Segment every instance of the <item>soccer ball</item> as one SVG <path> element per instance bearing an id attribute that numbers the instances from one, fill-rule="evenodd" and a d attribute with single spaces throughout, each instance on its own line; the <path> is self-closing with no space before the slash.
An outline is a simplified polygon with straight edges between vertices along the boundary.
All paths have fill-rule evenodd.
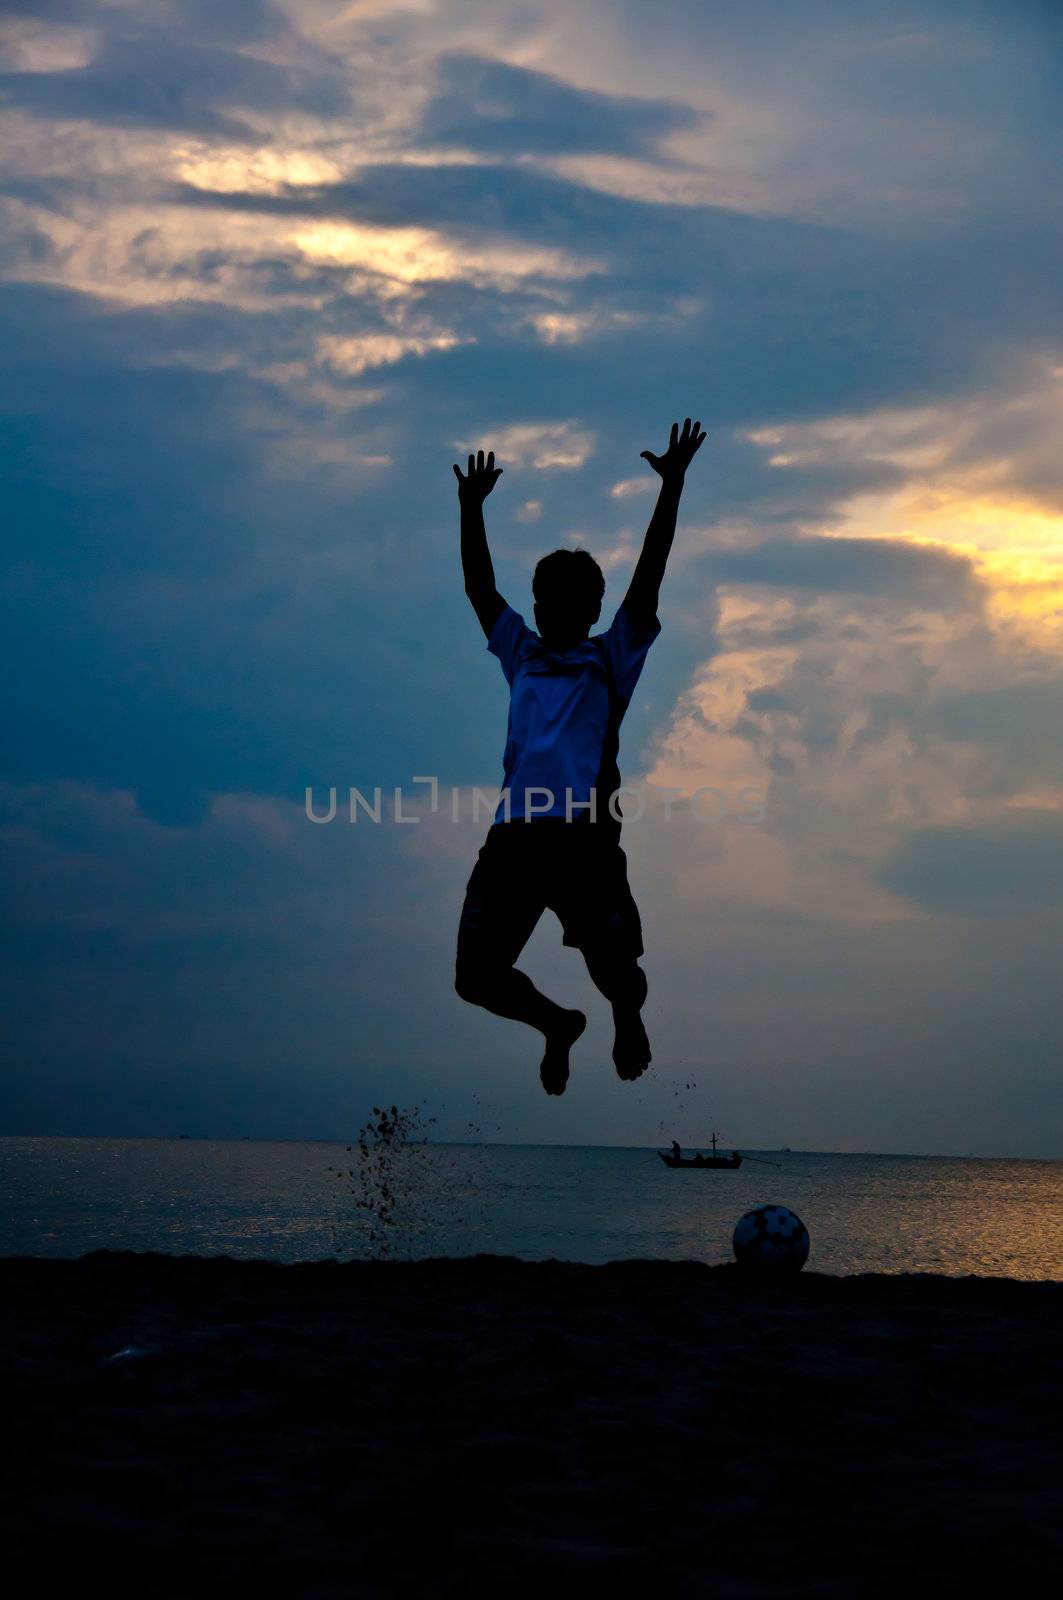
<path id="1" fill-rule="evenodd" d="M 798 1272 L 808 1258 L 810 1243 L 809 1232 L 796 1214 L 782 1205 L 762 1205 L 747 1212 L 736 1225 L 733 1237 L 733 1250 L 739 1265 L 773 1273 Z"/>

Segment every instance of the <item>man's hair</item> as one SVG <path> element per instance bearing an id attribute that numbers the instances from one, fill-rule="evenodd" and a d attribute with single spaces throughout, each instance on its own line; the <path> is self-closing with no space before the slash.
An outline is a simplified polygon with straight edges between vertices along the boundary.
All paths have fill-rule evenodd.
<path id="1" fill-rule="evenodd" d="M 600 602 L 605 592 L 605 578 L 595 559 L 585 550 L 557 549 L 541 559 L 535 567 L 532 585 L 534 599 L 538 602 L 549 602 L 562 598 L 568 600 L 585 597 L 589 606 Z"/>

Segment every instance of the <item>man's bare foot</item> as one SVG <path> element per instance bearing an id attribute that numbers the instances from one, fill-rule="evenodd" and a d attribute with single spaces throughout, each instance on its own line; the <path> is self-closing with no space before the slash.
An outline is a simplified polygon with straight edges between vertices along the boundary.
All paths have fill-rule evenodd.
<path id="1" fill-rule="evenodd" d="M 648 1038 L 639 1011 L 618 1012 L 614 1009 L 614 1019 L 616 1028 L 613 1058 L 618 1076 L 625 1081 L 634 1081 L 649 1067 L 652 1057 Z"/>
<path id="2" fill-rule="evenodd" d="M 558 1096 L 564 1092 L 569 1078 L 569 1052 L 572 1045 L 585 1030 L 587 1022 L 585 1015 L 579 1010 L 564 1011 L 557 1030 L 546 1035 L 546 1048 L 540 1068 L 541 1081 L 547 1094 Z"/>

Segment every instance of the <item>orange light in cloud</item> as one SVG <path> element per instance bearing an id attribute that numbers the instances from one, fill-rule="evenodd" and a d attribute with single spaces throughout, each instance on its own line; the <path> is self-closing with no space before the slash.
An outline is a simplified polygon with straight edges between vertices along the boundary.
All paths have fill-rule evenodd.
<path id="1" fill-rule="evenodd" d="M 910 485 L 890 496 L 860 496 L 846 504 L 844 524 L 826 531 L 826 536 L 887 537 L 967 556 L 986 589 L 986 616 L 994 628 L 1036 648 L 1055 653 L 1063 649 L 1063 516 L 1028 498 L 953 483 Z"/>

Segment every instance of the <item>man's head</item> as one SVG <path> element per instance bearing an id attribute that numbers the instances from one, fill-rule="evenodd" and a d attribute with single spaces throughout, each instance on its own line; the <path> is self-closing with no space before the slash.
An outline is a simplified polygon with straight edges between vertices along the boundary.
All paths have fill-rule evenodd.
<path id="1" fill-rule="evenodd" d="M 583 640 L 600 615 L 605 586 L 604 576 L 593 557 L 584 550 L 558 549 L 544 557 L 537 564 L 533 577 L 534 615 L 540 636 L 548 647 L 555 650 L 568 649 Z"/>

